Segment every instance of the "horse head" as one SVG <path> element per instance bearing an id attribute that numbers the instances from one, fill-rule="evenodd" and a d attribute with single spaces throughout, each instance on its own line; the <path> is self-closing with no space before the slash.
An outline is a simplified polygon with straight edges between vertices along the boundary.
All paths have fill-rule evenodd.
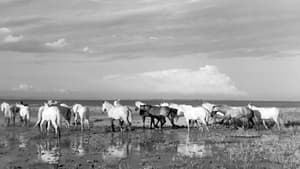
<path id="1" fill-rule="evenodd" d="M 106 101 L 104 101 L 102 105 L 102 113 L 106 113 L 111 109 L 113 108 L 113 105 Z"/>
<path id="2" fill-rule="evenodd" d="M 255 107 L 250 103 L 249 102 L 247 106 L 249 109 L 253 109 Z"/>
<path id="3" fill-rule="evenodd" d="M 145 105 L 146 104 L 140 101 L 136 101 L 135 104 L 135 111 L 138 111 L 140 109 L 141 105 Z"/>
<path id="4" fill-rule="evenodd" d="M 120 99 L 118 99 L 114 101 L 113 104 L 115 106 L 120 106 Z"/>
<path id="5" fill-rule="evenodd" d="M 217 113 L 218 111 L 219 113 L 219 106 L 217 105 L 213 105 L 211 111 L 211 117 L 214 117 Z"/>

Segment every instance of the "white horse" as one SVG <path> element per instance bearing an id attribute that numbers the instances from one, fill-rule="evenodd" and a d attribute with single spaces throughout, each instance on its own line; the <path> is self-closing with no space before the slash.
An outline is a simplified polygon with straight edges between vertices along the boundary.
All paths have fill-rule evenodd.
<path id="1" fill-rule="evenodd" d="M 265 124 L 265 120 L 273 120 L 276 124 L 279 130 L 280 130 L 279 115 L 279 109 L 275 107 L 265 108 L 267 107 L 257 107 L 253 105 L 249 104 L 248 103 L 248 108 L 252 110 L 258 111 L 260 112 L 262 121 L 265 128 L 268 129 L 267 125 Z"/>
<path id="2" fill-rule="evenodd" d="M 11 125 L 10 124 L 10 121 L 12 121 L 15 126 L 15 116 L 13 112 L 11 111 L 11 107 L 8 103 L 4 102 L 1 104 L 1 110 L 4 114 L 4 119 L 7 126 Z"/>
<path id="3" fill-rule="evenodd" d="M 61 103 L 60 106 L 68 108 L 72 108 L 70 106 L 64 103 Z"/>
<path id="4" fill-rule="evenodd" d="M 164 102 L 159 105 L 162 107 L 169 107 L 170 104 L 165 102 Z"/>
<path id="5" fill-rule="evenodd" d="M 59 136 L 60 137 L 61 118 L 60 112 L 58 108 L 59 107 L 53 106 L 49 106 L 49 105 L 45 103 L 43 107 L 42 105 L 39 109 L 38 116 L 38 120 L 35 125 L 34 127 L 38 125 L 39 125 L 40 129 L 40 130 L 43 134 L 43 126 L 44 122 L 47 122 L 47 132 L 49 132 L 50 131 L 51 123 L 55 130 L 55 134 Z"/>
<path id="6" fill-rule="evenodd" d="M 119 120 L 121 126 L 121 130 L 122 130 L 122 126 L 124 122 L 126 123 L 129 128 L 131 127 L 132 119 L 132 113 L 131 109 L 127 106 L 114 106 L 108 102 L 106 101 L 104 101 L 102 105 L 102 111 L 103 113 L 107 113 L 109 118 L 111 118 L 111 123 L 112 131 L 114 131 L 114 120 Z"/>
<path id="7" fill-rule="evenodd" d="M 114 100 L 113 105 L 116 106 L 121 106 L 120 101 L 120 99 L 116 99 L 118 100 Z"/>
<path id="8" fill-rule="evenodd" d="M 29 106 L 26 106 L 22 104 L 18 104 L 17 102 L 16 107 L 17 107 L 21 110 L 19 111 L 20 115 L 21 121 L 24 121 L 24 126 L 29 126 L 30 124 L 30 115 Z"/>
<path id="9" fill-rule="evenodd" d="M 77 126 L 77 120 L 80 119 L 81 129 L 81 131 L 83 131 L 85 126 L 88 128 L 86 129 L 90 129 L 89 122 L 89 111 L 88 107 L 84 106 L 83 106 L 80 104 L 75 104 L 74 106 L 73 104 L 72 110 L 75 116 L 74 120 L 75 122 L 75 129 Z"/>
<path id="10" fill-rule="evenodd" d="M 213 111 L 213 107 L 216 105 L 208 102 L 204 102 L 203 104 L 202 102 L 202 107 L 206 108 L 210 113 Z"/>
<path id="11" fill-rule="evenodd" d="M 179 117 L 184 116 L 184 115 L 181 109 L 180 105 L 173 103 L 171 103 L 167 106 L 174 109 L 177 109 L 177 116 Z"/>
<path id="12" fill-rule="evenodd" d="M 208 110 L 200 106 L 198 107 L 193 107 L 189 105 L 180 105 L 180 111 L 183 112 L 185 118 L 187 123 L 188 131 L 190 130 L 189 121 L 192 120 L 196 121 L 199 128 L 200 130 L 200 125 L 203 124 L 207 130 L 208 131 L 209 131 L 208 126 L 207 128 L 209 118 L 209 114 Z M 203 131 L 203 128 L 202 129 Z"/>
<path id="13" fill-rule="evenodd" d="M 136 101 L 135 104 L 136 109 L 135 109 L 137 112 L 138 108 L 139 110 L 142 105 L 146 105 L 146 103 L 140 101 Z"/>

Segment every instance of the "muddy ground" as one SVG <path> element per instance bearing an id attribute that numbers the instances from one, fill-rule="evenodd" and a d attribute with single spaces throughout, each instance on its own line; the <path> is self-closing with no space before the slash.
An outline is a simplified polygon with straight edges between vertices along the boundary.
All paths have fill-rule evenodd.
<path id="1" fill-rule="evenodd" d="M 242 169 L 247 168 L 251 169 L 260 168 L 280 169 L 285 168 L 300 168 L 300 131 L 295 127 L 286 128 L 280 131 L 275 128 L 271 130 L 262 130 L 258 131 L 250 129 L 246 131 L 210 126 L 210 132 L 202 132 L 195 128 L 188 133 L 186 128 L 172 129 L 168 126 L 162 130 L 157 129 L 153 130 L 141 128 L 141 118 L 137 115 L 134 116 L 134 130 L 129 132 L 111 132 L 109 127 L 109 121 L 103 115 L 95 114 L 91 117 L 92 127 L 90 131 L 81 132 L 73 128 L 69 129 L 62 128 L 62 136 L 60 140 L 54 137 L 53 134 L 46 136 L 41 136 L 37 128 L 32 128 L 35 119 L 32 119 L 31 128 L 24 128 L 19 125 L 15 127 L 4 127 L 2 115 L 0 118 L 0 168 L 35 169 L 62 168 L 80 168 L 85 169 L 89 168 L 136 169 L 179 169 L 183 168 Z"/>

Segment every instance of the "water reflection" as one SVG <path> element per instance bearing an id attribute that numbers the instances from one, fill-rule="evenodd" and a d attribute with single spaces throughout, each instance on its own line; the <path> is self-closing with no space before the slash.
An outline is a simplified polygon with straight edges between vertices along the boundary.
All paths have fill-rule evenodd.
<path id="1" fill-rule="evenodd" d="M 89 137 L 88 135 L 80 134 L 72 138 L 71 147 L 72 153 L 76 154 L 75 155 L 80 157 L 86 155 L 88 152 L 89 141 Z"/>
<path id="2" fill-rule="evenodd" d="M 6 153 L 5 158 L 10 159 L 10 164 L 14 164 L 19 162 L 20 166 L 25 164 L 24 168 L 42 168 L 53 167 L 57 169 L 59 162 L 68 167 L 66 163 L 71 163 L 80 161 L 83 166 L 92 164 L 86 164 L 86 161 L 100 161 L 94 165 L 103 165 L 104 168 L 130 168 L 135 169 L 150 166 L 158 168 L 219 168 L 212 165 L 217 165 L 226 168 L 294 168 L 300 165 L 300 135 L 294 136 L 288 133 L 278 134 L 272 132 L 261 134 L 261 137 L 249 138 L 231 137 L 231 134 L 224 135 L 224 131 L 217 131 L 203 135 L 198 132 L 188 132 L 179 129 L 177 130 L 137 130 L 133 132 L 115 133 L 102 133 L 98 135 L 83 133 L 73 133 L 64 137 L 59 141 L 54 138 L 46 138 L 42 139 L 18 132 L 5 133 L 0 139 L 0 151 Z M 36 166 L 25 166 L 32 164 Z M 100 154 L 96 157 L 94 154 Z M 28 162 L 24 160 L 32 160 Z"/>
<path id="3" fill-rule="evenodd" d="M 26 148 L 29 140 L 23 133 L 16 134 L 16 132 L 9 132 L 11 133 L 6 133 L 6 135 L 2 136 L 0 139 L 0 147 L 7 148 L 9 149 L 17 147 L 20 148 Z"/>
<path id="4" fill-rule="evenodd" d="M 190 142 L 190 133 L 186 134 L 186 138 L 185 143 L 181 144 L 180 143 L 177 147 L 177 152 L 179 156 L 195 157 L 202 158 L 206 157 L 207 156 L 211 156 L 212 154 L 211 145 L 210 145 L 205 144 L 205 142 L 199 143 Z"/>
<path id="5" fill-rule="evenodd" d="M 37 146 L 37 148 L 38 160 L 44 163 L 50 164 L 55 166 L 58 165 L 60 159 L 61 153 L 61 151 L 59 141 L 58 139 L 43 139 L 45 140 L 40 140 L 40 141 Z"/>
<path id="6" fill-rule="evenodd" d="M 24 136 L 25 135 L 21 135 L 19 136 L 18 137 L 19 143 L 18 147 L 21 148 L 26 148 L 27 147 L 27 143 L 29 139 Z"/>
<path id="7" fill-rule="evenodd" d="M 104 151 L 102 155 L 103 160 L 108 161 L 113 161 L 127 158 L 129 153 L 131 150 L 132 149 L 131 140 L 128 136 L 128 134 L 116 134 L 112 133 L 111 136 L 110 144 Z"/>

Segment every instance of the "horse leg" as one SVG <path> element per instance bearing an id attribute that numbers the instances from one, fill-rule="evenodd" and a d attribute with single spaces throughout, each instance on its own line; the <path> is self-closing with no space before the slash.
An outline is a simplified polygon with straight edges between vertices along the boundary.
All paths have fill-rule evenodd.
<path id="1" fill-rule="evenodd" d="M 40 132 L 43 133 L 43 125 L 45 120 L 42 120 L 40 123 Z"/>
<path id="2" fill-rule="evenodd" d="M 15 115 L 14 114 L 12 119 L 13 121 L 13 126 L 15 126 Z"/>
<path id="3" fill-rule="evenodd" d="M 169 121 L 171 122 L 172 128 L 175 128 L 176 126 L 174 123 L 174 118 L 169 116 L 168 117 Z"/>
<path id="4" fill-rule="evenodd" d="M 152 125 L 153 125 L 155 129 L 154 119 L 155 118 L 151 116 L 150 119 L 150 129 L 152 129 Z"/>
<path id="5" fill-rule="evenodd" d="M 7 120 L 7 127 L 10 126 L 10 118 L 6 118 Z"/>
<path id="6" fill-rule="evenodd" d="M 202 130 L 203 133 L 203 127 L 202 129 L 201 126 L 200 121 L 196 120 L 196 124 L 199 130 L 200 130 L 200 127 Z"/>
<path id="7" fill-rule="evenodd" d="M 157 118 L 157 122 L 155 124 L 156 128 L 161 128 L 159 126 L 159 122 L 162 126 L 162 119 L 159 115 Z"/>
<path id="8" fill-rule="evenodd" d="M 145 118 L 147 117 L 143 116 L 142 115 L 143 128 L 145 128 Z M 150 127 L 151 129 L 151 126 Z"/>
<path id="9" fill-rule="evenodd" d="M 128 121 L 128 130 L 131 131 L 131 124 L 132 126 L 131 122 Z"/>
<path id="10" fill-rule="evenodd" d="M 88 119 L 85 119 L 85 122 L 87 126 L 88 130 L 90 130 L 89 121 Z"/>
<path id="11" fill-rule="evenodd" d="M 77 129 L 77 117 L 76 115 L 74 119 L 75 125 L 75 129 Z"/>
<path id="12" fill-rule="evenodd" d="M 209 130 L 207 121 L 203 120 L 202 119 L 202 123 L 205 127 L 208 132 L 209 132 Z"/>
<path id="13" fill-rule="evenodd" d="M 279 131 L 280 129 L 280 125 L 277 119 L 275 120 L 274 120 L 278 128 Z"/>
<path id="14" fill-rule="evenodd" d="M 265 120 L 262 120 L 264 126 L 266 130 L 267 128 L 268 130 L 267 124 L 266 126 Z"/>
<path id="15" fill-rule="evenodd" d="M 190 130 L 190 125 L 189 124 L 190 120 L 188 119 L 186 119 L 187 126 L 188 130 L 189 133 Z"/>
<path id="16" fill-rule="evenodd" d="M 50 132 L 51 126 L 50 121 L 47 121 L 46 125 L 47 123 L 47 136 Z"/>
<path id="17" fill-rule="evenodd" d="M 51 124 L 52 124 L 55 130 L 55 135 L 59 137 L 60 137 L 60 132 L 58 128 L 58 126 L 53 119 L 52 121 L 51 119 Z M 50 127 L 50 123 L 48 121 L 48 123 Z"/>
<path id="18" fill-rule="evenodd" d="M 123 125 L 124 121 L 120 119 L 119 120 L 120 127 L 121 133 L 123 130 Z"/>
<path id="19" fill-rule="evenodd" d="M 81 131 L 85 130 L 84 129 L 84 121 L 82 117 L 80 120 L 81 125 L 80 123 L 81 127 Z"/>
<path id="20" fill-rule="evenodd" d="M 162 116 L 161 119 L 160 123 L 161 121 L 161 128 L 163 128 L 163 126 L 166 122 L 166 120 L 164 116 Z"/>
<path id="21" fill-rule="evenodd" d="M 156 124 L 154 120 L 155 126 L 155 128 L 159 128 L 159 125 L 158 127 L 159 123 L 162 124 L 162 118 L 158 116 L 157 115 L 157 120 Z"/>
<path id="22" fill-rule="evenodd" d="M 111 124 L 112 132 L 115 132 L 114 125 L 114 119 L 111 119 Z"/>
<path id="23" fill-rule="evenodd" d="M 28 128 L 30 125 L 30 116 L 27 114 L 26 120 L 27 126 Z"/>

